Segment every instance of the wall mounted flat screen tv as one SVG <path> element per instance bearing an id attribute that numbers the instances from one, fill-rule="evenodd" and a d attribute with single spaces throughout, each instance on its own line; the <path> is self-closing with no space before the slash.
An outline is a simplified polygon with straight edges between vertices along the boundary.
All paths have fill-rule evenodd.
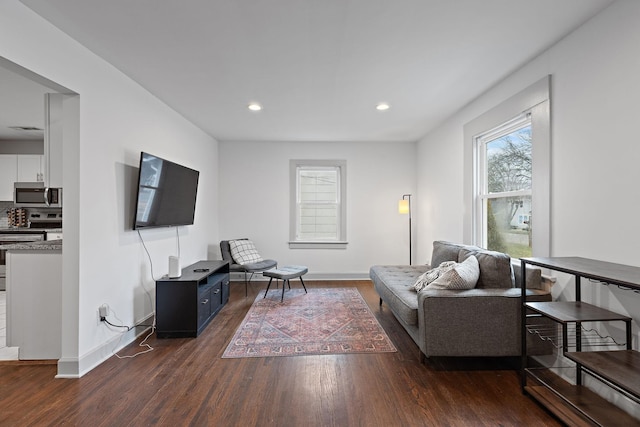
<path id="1" fill-rule="evenodd" d="M 199 175 L 198 171 L 189 168 L 142 151 L 141 155 L 138 181 L 134 229 L 171 226 L 190 225 L 194 223 L 196 199 Z"/>

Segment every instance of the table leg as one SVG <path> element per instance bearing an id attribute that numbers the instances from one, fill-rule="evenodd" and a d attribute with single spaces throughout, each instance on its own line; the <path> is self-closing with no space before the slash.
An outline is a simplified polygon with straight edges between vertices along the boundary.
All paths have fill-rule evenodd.
<path id="1" fill-rule="evenodd" d="M 285 289 L 287 282 L 289 282 L 289 280 L 285 279 L 284 278 L 282 290 L 281 302 L 283 302 L 284 295 Z M 290 284 L 289 285 L 290 287 Z"/>
<path id="2" fill-rule="evenodd" d="M 263 299 L 267 297 L 266 296 L 268 292 L 270 286 L 272 282 L 273 278 L 270 278 L 267 288 L 263 297 Z"/>

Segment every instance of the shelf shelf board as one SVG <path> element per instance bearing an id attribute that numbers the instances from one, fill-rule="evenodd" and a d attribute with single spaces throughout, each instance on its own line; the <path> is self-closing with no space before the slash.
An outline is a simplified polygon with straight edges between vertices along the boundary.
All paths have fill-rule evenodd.
<path id="1" fill-rule="evenodd" d="M 635 289 L 640 289 L 640 267 L 631 266 L 579 257 L 538 257 L 534 258 L 522 258 L 522 260 L 528 264 L 576 275 L 598 281 L 629 287 Z"/>
<path id="2" fill-rule="evenodd" d="M 557 322 L 564 324 L 574 322 L 603 321 L 630 321 L 631 318 L 584 302 L 576 301 L 554 301 L 552 302 L 527 302 L 525 305 L 529 308 L 552 319 Z"/>
<path id="3" fill-rule="evenodd" d="M 637 426 L 640 421 L 621 409 L 587 388 L 570 384 L 548 369 L 527 369 L 527 375 L 536 383 L 525 387 L 527 393 L 568 425 L 575 426 Z"/>
<path id="4" fill-rule="evenodd" d="M 617 351 L 572 352 L 565 352 L 564 355 L 575 362 L 580 364 L 588 370 L 616 385 L 621 389 L 636 397 L 640 397 L 640 353 L 633 350 L 619 350 Z"/>

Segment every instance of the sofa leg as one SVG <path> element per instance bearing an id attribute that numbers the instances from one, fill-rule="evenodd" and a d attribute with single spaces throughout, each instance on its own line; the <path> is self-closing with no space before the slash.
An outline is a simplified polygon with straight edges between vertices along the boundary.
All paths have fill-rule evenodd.
<path id="1" fill-rule="evenodd" d="M 420 350 L 419 351 L 419 360 L 421 364 L 425 364 L 426 362 L 426 357 L 424 353 Z"/>
<path id="2" fill-rule="evenodd" d="M 380 298 L 379 301 L 379 306 L 382 306 L 383 302 L 382 298 Z"/>

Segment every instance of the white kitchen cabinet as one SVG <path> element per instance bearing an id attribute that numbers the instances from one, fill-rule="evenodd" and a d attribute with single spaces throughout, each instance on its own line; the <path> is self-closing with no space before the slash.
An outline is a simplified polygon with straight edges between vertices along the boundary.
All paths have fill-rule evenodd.
<path id="1" fill-rule="evenodd" d="M 14 182 L 31 182 L 42 181 L 44 177 L 43 170 L 43 155 L 2 154 L 0 156 L 0 201 L 13 201 Z"/>
<path id="2" fill-rule="evenodd" d="M 17 182 L 38 182 L 43 181 L 44 177 L 43 170 L 43 155 L 17 155 Z"/>
<path id="3" fill-rule="evenodd" d="M 58 360 L 61 356 L 62 308 L 62 250 L 8 250 L 7 255 L 7 277 L 6 342 L 8 347 L 18 347 L 19 360 Z"/>
<path id="4" fill-rule="evenodd" d="M 50 93 L 45 95 L 45 126 L 44 149 L 44 181 L 46 186 L 51 187 L 62 187 L 62 174 L 64 130 L 65 121 L 63 115 L 64 108 L 63 104 L 65 95 Z"/>
<path id="5" fill-rule="evenodd" d="M 13 201 L 13 193 L 14 183 L 17 179 L 17 155 L 13 154 L 0 154 L 0 201 Z"/>

